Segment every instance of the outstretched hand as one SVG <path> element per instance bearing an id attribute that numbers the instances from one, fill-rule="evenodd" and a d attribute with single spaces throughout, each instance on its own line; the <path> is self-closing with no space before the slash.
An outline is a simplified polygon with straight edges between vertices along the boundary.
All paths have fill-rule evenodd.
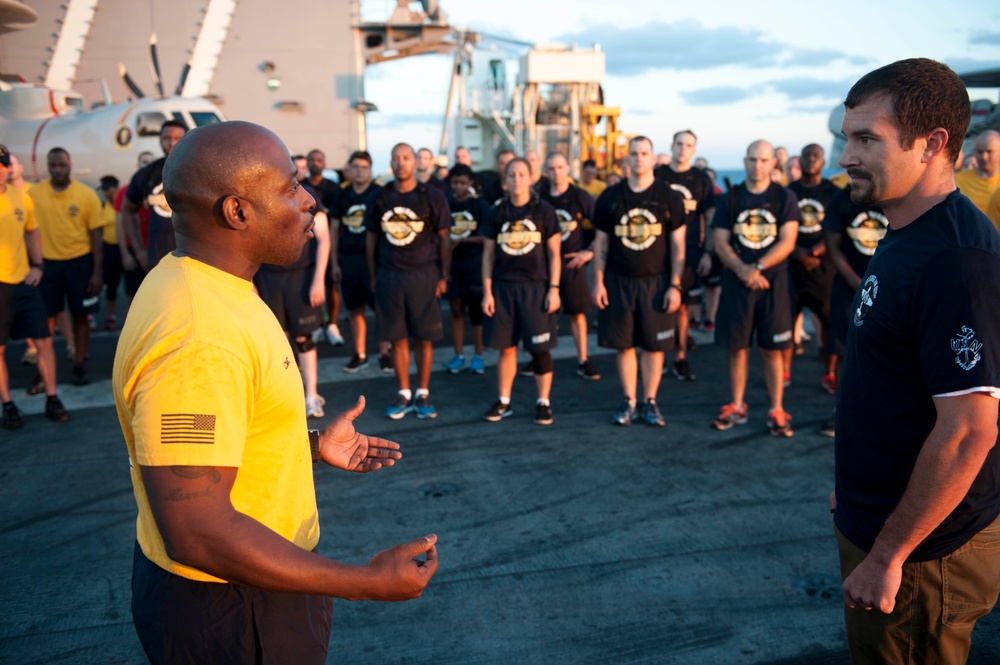
<path id="1" fill-rule="evenodd" d="M 360 396 L 356 404 L 350 409 L 339 415 L 320 435 L 320 458 L 329 465 L 345 470 L 365 473 L 376 470 L 384 466 L 392 466 L 396 460 L 401 458 L 399 444 L 388 440 L 359 433 L 354 428 L 353 421 L 363 412 L 365 405 L 365 396 Z"/>
<path id="2" fill-rule="evenodd" d="M 370 560 L 369 567 L 376 578 L 378 591 L 373 595 L 372 600 L 393 601 L 402 601 L 419 597 L 437 570 L 438 566 L 438 556 L 436 546 L 437 536 L 432 534 L 407 543 L 400 544 L 377 554 Z M 419 556 L 425 557 L 422 561 Z"/>

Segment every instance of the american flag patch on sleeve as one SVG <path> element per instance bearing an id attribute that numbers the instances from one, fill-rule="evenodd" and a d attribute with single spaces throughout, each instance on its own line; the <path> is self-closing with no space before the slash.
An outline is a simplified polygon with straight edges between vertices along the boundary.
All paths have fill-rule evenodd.
<path id="1" fill-rule="evenodd" d="M 194 414 L 161 414 L 161 444 L 214 444 L 216 415 Z"/>

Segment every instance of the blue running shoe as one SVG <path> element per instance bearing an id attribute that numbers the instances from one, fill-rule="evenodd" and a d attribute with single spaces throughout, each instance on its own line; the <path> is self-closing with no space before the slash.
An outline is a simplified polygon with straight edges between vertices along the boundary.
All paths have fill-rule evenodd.
<path id="1" fill-rule="evenodd" d="M 463 355 L 457 355 L 452 358 L 452 360 L 447 364 L 446 369 L 450 374 L 457 374 L 465 368 L 465 360 Z"/>
<path id="2" fill-rule="evenodd" d="M 414 410 L 414 406 L 401 394 L 397 394 L 392 404 L 387 408 L 385 413 L 386 417 L 395 420 L 403 418 L 407 413 Z"/>
<path id="3" fill-rule="evenodd" d="M 421 395 L 415 398 L 413 408 L 414 408 L 419 419 L 431 419 L 436 418 L 437 414 L 435 407 L 431 403 L 428 395 Z"/>
<path id="4" fill-rule="evenodd" d="M 475 374 L 483 374 L 485 369 L 483 358 L 479 355 L 474 355 L 471 359 L 469 367 L 469 372 Z"/>

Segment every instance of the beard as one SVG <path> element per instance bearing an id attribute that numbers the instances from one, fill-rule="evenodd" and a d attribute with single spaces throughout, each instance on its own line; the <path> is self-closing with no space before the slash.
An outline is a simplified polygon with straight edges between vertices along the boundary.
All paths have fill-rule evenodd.
<path id="1" fill-rule="evenodd" d="M 852 203 L 856 205 L 867 206 L 875 203 L 875 190 L 873 174 L 861 169 L 849 169 L 848 173 L 852 178 L 850 185 L 850 198 Z"/>

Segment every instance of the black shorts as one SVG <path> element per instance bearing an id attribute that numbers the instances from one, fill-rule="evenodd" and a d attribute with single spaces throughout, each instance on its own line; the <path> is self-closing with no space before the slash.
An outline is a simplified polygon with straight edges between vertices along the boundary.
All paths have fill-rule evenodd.
<path id="1" fill-rule="evenodd" d="M 380 268 L 376 274 L 375 297 L 375 310 L 379 341 L 395 341 L 410 337 L 424 341 L 436 341 L 444 338 L 440 303 L 435 294 L 441 271 L 432 265 L 421 269 L 410 271 L 396 271 Z"/>
<path id="2" fill-rule="evenodd" d="M 113 300 L 116 296 L 120 280 L 124 280 L 126 295 L 130 298 L 134 297 L 146 273 L 142 269 L 137 263 L 135 270 L 131 271 L 125 270 L 121 262 L 122 250 L 119 245 L 105 243 L 102 266 L 103 279 L 106 289 L 106 298 Z M 136 255 L 130 247 L 125 249 L 134 259 Z"/>
<path id="3" fill-rule="evenodd" d="M 484 293 L 482 279 L 482 266 L 481 261 L 461 262 L 452 262 L 451 271 L 451 278 L 446 295 L 447 300 L 461 300 L 467 303 L 478 299 L 481 303 Z"/>
<path id="4" fill-rule="evenodd" d="M 846 342 L 853 314 L 853 302 L 855 293 L 843 278 L 837 275 L 833 282 L 829 304 L 830 308 L 827 338 L 827 352 L 831 355 L 835 355 L 842 358 L 844 354 Z"/>
<path id="5" fill-rule="evenodd" d="M 558 344 L 556 316 L 545 311 L 544 303 L 548 290 L 548 284 L 537 282 L 516 282 L 494 281 L 492 288 L 495 306 L 494 316 L 485 318 L 484 327 L 484 340 L 487 346 L 496 349 L 514 347 L 521 341 L 525 351 L 536 353 L 550 350 Z"/>
<path id="6" fill-rule="evenodd" d="M 292 335 L 298 337 L 310 335 L 323 324 L 322 307 L 314 307 L 310 304 L 309 295 L 314 273 L 314 265 L 305 268 L 285 271 L 279 270 L 261 270 L 254 276 L 254 283 L 257 288 L 261 298 L 274 314 L 283 330 Z"/>
<path id="7" fill-rule="evenodd" d="M 9 284 L 0 282 L 0 346 L 5 346 L 9 339 L 21 339 L 25 338 L 38 339 L 50 337 L 46 309 L 38 287 L 25 284 Z"/>
<path id="8" fill-rule="evenodd" d="M 703 287 L 716 287 L 721 286 L 722 282 L 723 266 L 720 259 L 713 253 L 710 254 L 711 262 L 711 266 L 709 272 L 706 276 L 701 277 Z"/>
<path id="9" fill-rule="evenodd" d="M 765 276 L 770 282 L 770 289 L 758 291 L 748 289 L 731 270 L 726 270 L 724 274 L 715 332 L 715 343 L 731 351 L 748 348 L 753 342 L 755 332 L 758 347 L 768 350 L 783 350 L 792 344 L 792 317 L 787 269 L 781 269 L 765 272 Z"/>
<path id="10" fill-rule="evenodd" d="M 698 246 L 688 246 L 685 250 L 685 265 L 681 277 L 682 303 L 686 305 L 691 305 L 700 304 L 704 289 L 701 278 L 697 273 L 697 269 L 704 250 Z"/>
<path id="11" fill-rule="evenodd" d="M 333 603 L 331 598 L 317 595 L 268 591 L 236 584 L 195 581 L 172 574 L 148 560 L 137 543 L 134 549 L 131 608 L 135 629 L 144 650 L 151 663 L 293 663 L 297 665 L 320 665 L 326 663 L 332 623 Z"/>
<path id="12" fill-rule="evenodd" d="M 68 303 L 68 309 L 73 315 L 80 316 L 97 312 L 100 297 L 88 295 L 88 284 L 94 269 L 93 254 L 87 254 L 77 258 L 66 260 L 45 260 L 43 276 L 39 288 L 49 316 L 54 316 L 64 309 Z"/>
<path id="13" fill-rule="evenodd" d="M 589 285 L 586 266 L 576 269 L 567 269 L 565 260 L 562 267 L 560 282 L 560 289 L 561 311 L 568 315 L 586 314 L 591 311 L 593 304 L 592 294 Z"/>
<path id="14" fill-rule="evenodd" d="M 341 280 L 340 285 L 344 306 L 349 312 L 366 306 L 374 307 L 374 298 L 372 290 L 369 269 L 366 256 L 362 254 L 345 254 L 340 256 Z"/>
<path id="15" fill-rule="evenodd" d="M 668 274 L 635 278 L 606 272 L 604 282 L 608 295 L 608 306 L 598 313 L 598 346 L 620 350 L 636 348 L 654 352 L 673 350 L 675 337 L 676 313 L 666 313 L 663 307 L 664 296 L 671 280 Z"/>

